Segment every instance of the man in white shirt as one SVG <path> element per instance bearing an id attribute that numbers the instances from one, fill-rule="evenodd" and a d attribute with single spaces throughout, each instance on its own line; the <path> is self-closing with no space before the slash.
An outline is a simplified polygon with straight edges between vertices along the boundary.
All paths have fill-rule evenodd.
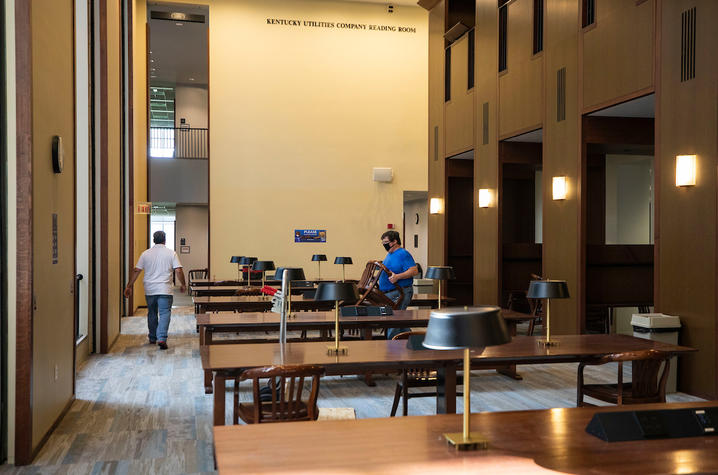
<path id="1" fill-rule="evenodd" d="M 181 264 L 175 252 L 165 246 L 166 236 L 163 231 L 156 231 L 153 235 L 154 246 L 143 252 L 133 270 L 131 278 L 124 291 L 125 298 L 132 294 L 133 284 L 143 270 L 145 274 L 143 280 L 148 310 L 148 317 L 149 341 L 151 345 L 157 343 L 161 350 L 167 350 L 167 335 L 170 322 L 173 297 L 171 290 L 171 281 L 172 273 L 176 272 L 181 285 L 179 290 L 184 293 L 186 289 L 185 278 Z"/>

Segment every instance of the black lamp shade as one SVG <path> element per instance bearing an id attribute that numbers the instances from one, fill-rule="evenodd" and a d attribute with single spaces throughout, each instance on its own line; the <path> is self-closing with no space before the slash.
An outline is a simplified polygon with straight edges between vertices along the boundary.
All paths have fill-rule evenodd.
<path id="1" fill-rule="evenodd" d="M 455 274 L 452 266 L 429 266 L 425 274 L 425 278 L 429 279 L 440 280 L 455 280 Z"/>
<path id="2" fill-rule="evenodd" d="M 275 266 L 273 261 L 255 261 L 252 265 L 252 270 L 255 271 L 263 271 L 274 270 Z"/>
<path id="3" fill-rule="evenodd" d="M 232 256 L 230 260 L 230 263 L 240 263 L 240 261 L 243 256 Z"/>
<path id="4" fill-rule="evenodd" d="M 282 268 L 284 272 L 275 278 L 279 280 L 283 279 L 283 274 L 286 274 L 288 281 L 307 280 L 304 273 L 303 268 Z"/>
<path id="5" fill-rule="evenodd" d="M 312 256 L 312 261 L 327 261 L 327 259 L 326 255 L 322 254 L 316 254 Z"/>
<path id="6" fill-rule="evenodd" d="M 257 257 L 241 257 L 239 264 L 245 266 L 250 266 L 259 259 L 255 258 Z"/>
<path id="7" fill-rule="evenodd" d="M 318 301 L 354 301 L 358 300 L 359 296 L 356 285 L 355 283 L 341 282 L 323 282 L 318 285 L 314 299 Z"/>
<path id="8" fill-rule="evenodd" d="M 487 346 L 499 345 L 511 341 L 511 337 L 498 307 L 488 306 L 480 306 L 478 307 L 453 307 L 432 311 L 423 344 L 427 348 L 439 350 L 451 350 L 471 348 L 482 349 Z"/>
<path id="9" fill-rule="evenodd" d="M 535 280 L 530 282 L 529 288 L 527 294 L 527 298 L 542 299 L 557 299 L 570 298 L 566 281 L 560 280 Z"/>
<path id="10" fill-rule="evenodd" d="M 281 280 L 282 278 L 282 274 L 285 268 L 286 267 L 278 267 L 275 269 L 275 273 L 273 279 L 276 280 Z"/>
<path id="11" fill-rule="evenodd" d="M 334 264 L 347 264 L 345 265 L 353 264 L 352 259 L 351 257 L 336 257 L 334 261 Z"/>

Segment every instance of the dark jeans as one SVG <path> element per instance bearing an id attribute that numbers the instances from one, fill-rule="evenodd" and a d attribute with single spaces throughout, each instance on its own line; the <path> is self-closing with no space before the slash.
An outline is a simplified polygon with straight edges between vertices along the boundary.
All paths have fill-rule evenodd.
<path id="1" fill-rule="evenodd" d="M 397 309 L 404 310 L 408 307 L 412 299 L 413 293 L 413 286 L 402 287 L 404 298 L 401 303 Z M 389 340 L 393 338 L 396 335 L 403 332 L 410 331 L 410 328 L 387 328 L 386 338 Z M 397 302 L 401 295 L 397 289 L 386 292 L 384 294 L 395 302 Z"/>

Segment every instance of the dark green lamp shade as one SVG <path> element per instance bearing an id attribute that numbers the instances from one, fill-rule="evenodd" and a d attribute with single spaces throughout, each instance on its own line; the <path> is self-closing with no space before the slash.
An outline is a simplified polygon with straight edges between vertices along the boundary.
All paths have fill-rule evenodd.
<path id="1" fill-rule="evenodd" d="M 347 264 L 345 265 L 353 264 L 352 259 L 351 257 L 336 257 L 334 261 L 334 264 Z"/>
<path id="2" fill-rule="evenodd" d="M 530 282 L 529 288 L 527 294 L 527 298 L 542 299 L 557 299 L 570 298 L 566 281 L 560 280 L 535 280 Z"/>
<path id="3" fill-rule="evenodd" d="M 276 268 L 275 273 L 273 279 L 276 280 L 281 280 L 282 278 L 282 274 L 285 268 L 281 266 Z"/>
<path id="4" fill-rule="evenodd" d="M 423 344 L 427 348 L 438 350 L 451 350 L 471 348 L 476 349 L 507 343 L 511 341 L 511 337 L 498 307 L 488 306 L 480 306 L 478 307 L 454 307 L 437 310 L 432 310 Z"/>
<path id="5" fill-rule="evenodd" d="M 252 270 L 255 271 L 265 271 L 274 270 L 275 266 L 273 261 L 255 261 L 252 265 Z"/>
<path id="6" fill-rule="evenodd" d="M 238 264 L 243 256 L 232 256 L 230 260 L 230 263 L 234 263 Z"/>
<path id="7" fill-rule="evenodd" d="M 286 274 L 288 281 L 307 280 L 304 273 L 303 268 L 281 268 L 283 272 L 277 272 L 275 275 L 275 279 L 279 280 L 283 280 L 283 274 Z"/>
<path id="8" fill-rule="evenodd" d="M 314 299 L 318 301 L 348 301 L 353 302 L 358 300 L 359 296 L 356 285 L 355 283 L 343 282 L 323 282 L 318 285 Z"/>
<path id="9" fill-rule="evenodd" d="M 327 261 L 327 259 L 326 255 L 322 254 L 316 254 L 312 256 L 312 261 Z"/>
<path id="10" fill-rule="evenodd" d="M 455 280 L 455 274 L 452 266 L 429 266 L 425 274 L 425 279 L 442 280 Z"/>
<path id="11" fill-rule="evenodd" d="M 258 257 L 241 257 L 239 264 L 245 266 L 250 266 L 259 259 L 256 258 Z"/>

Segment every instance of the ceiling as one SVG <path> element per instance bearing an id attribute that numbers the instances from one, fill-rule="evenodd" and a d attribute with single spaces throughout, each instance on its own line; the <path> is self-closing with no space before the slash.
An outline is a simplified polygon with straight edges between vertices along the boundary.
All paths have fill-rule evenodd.
<path id="1" fill-rule="evenodd" d="M 165 4 L 161 5 L 148 3 L 148 15 L 153 11 L 168 11 L 200 14 L 204 14 L 207 18 L 206 23 L 181 22 L 152 19 L 148 19 L 150 27 L 150 81 L 152 85 L 179 84 L 206 86 L 208 82 L 208 40 L 207 36 L 208 16 L 208 6 L 174 6 Z"/>
<path id="2" fill-rule="evenodd" d="M 625 117 L 638 118 L 655 118 L 655 98 L 654 94 L 649 94 L 649 95 L 641 97 L 619 104 L 588 114 L 592 116 Z"/>
<path id="3" fill-rule="evenodd" d="M 517 142 L 538 143 L 542 143 L 542 129 L 538 129 L 516 136 L 504 140 L 507 142 Z"/>
<path id="4" fill-rule="evenodd" d="M 417 0 L 399 0 L 395 1 L 377 0 L 341 0 L 346 1 L 362 3 L 370 3 L 386 5 L 403 6 L 410 6 L 417 7 Z"/>

